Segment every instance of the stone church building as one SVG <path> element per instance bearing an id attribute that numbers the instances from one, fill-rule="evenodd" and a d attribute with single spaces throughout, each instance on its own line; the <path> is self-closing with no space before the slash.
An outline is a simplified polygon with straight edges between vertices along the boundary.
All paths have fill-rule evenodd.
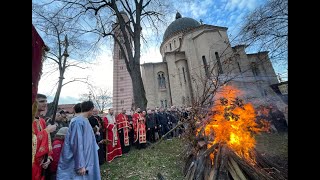
<path id="1" fill-rule="evenodd" d="M 163 36 L 163 40 L 160 47 L 160 52 L 162 56 L 162 62 L 154 63 L 145 63 L 141 65 L 141 72 L 148 102 L 147 107 L 169 107 L 173 105 L 178 107 L 185 106 L 189 106 L 201 96 L 208 83 L 219 83 L 226 81 L 240 89 L 245 93 L 244 97 L 252 102 L 256 101 L 257 103 L 263 99 L 268 99 L 277 98 L 270 85 L 278 83 L 277 77 L 268 56 L 268 52 L 262 52 L 251 54 L 245 52 L 245 45 L 239 45 L 232 47 L 227 34 L 227 28 L 218 26 L 201 23 L 192 18 L 182 17 L 178 12 L 175 19 L 167 28 Z M 132 91 L 132 84 L 128 73 L 125 68 L 124 62 L 117 60 L 121 55 L 115 45 L 114 60 L 114 93 L 113 106 L 118 113 L 123 108 L 129 110 L 133 100 Z M 126 84 L 127 89 L 123 89 L 123 84 Z M 119 79 L 122 84 L 118 85 Z"/>

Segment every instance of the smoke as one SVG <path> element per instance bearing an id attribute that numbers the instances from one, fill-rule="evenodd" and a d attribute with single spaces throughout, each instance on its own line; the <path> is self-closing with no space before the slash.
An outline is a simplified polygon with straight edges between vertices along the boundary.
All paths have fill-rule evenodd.
<path id="1" fill-rule="evenodd" d="M 245 103 L 250 103 L 256 108 L 260 106 L 277 106 L 280 111 L 284 112 L 287 107 L 287 105 L 281 98 L 270 86 L 270 81 L 265 80 L 261 80 L 265 78 L 266 77 L 258 77 L 248 78 L 238 77 L 240 78 L 236 78 L 229 83 L 227 84 L 234 87 L 240 91 L 237 92 L 237 96 L 245 101 Z M 213 99 L 215 101 L 220 99 L 221 98 L 220 93 L 222 88 L 221 88 L 217 90 L 217 93 Z M 255 80 L 259 78 L 259 81 Z"/>

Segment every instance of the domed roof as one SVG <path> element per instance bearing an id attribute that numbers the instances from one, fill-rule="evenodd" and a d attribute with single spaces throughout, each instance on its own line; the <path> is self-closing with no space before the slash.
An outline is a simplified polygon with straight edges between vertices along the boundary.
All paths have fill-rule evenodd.
<path id="1" fill-rule="evenodd" d="M 197 21 L 191 18 L 185 17 L 181 17 L 180 13 L 178 12 L 177 11 L 176 20 L 171 23 L 167 28 L 164 34 L 163 39 L 164 40 L 171 35 L 179 31 L 181 31 L 190 28 L 200 26 L 200 23 Z"/>

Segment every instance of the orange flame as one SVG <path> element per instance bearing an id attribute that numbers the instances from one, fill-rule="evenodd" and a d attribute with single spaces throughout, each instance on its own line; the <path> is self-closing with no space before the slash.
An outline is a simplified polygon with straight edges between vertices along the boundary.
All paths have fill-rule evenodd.
<path id="1" fill-rule="evenodd" d="M 255 110 L 252 104 L 248 103 L 244 105 L 242 101 L 236 97 L 242 93 L 239 90 L 231 86 L 225 86 L 219 94 L 217 94 L 217 97 L 224 97 L 220 101 L 216 101 L 212 109 L 213 114 L 210 118 L 209 122 L 205 125 L 204 130 L 204 135 L 208 137 L 213 136 L 212 141 L 209 141 L 208 148 L 217 143 L 224 143 L 237 154 L 241 157 L 243 157 L 248 160 L 254 161 L 254 159 L 250 156 L 250 152 L 255 148 L 256 142 L 253 136 L 254 133 L 258 133 L 262 131 L 262 128 L 258 128 L 258 124 L 255 122 L 256 116 Z M 201 132 L 201 128 L 197 129 L 197 134 Z M 209 156 L 213 161 L 213 154 Z"/>

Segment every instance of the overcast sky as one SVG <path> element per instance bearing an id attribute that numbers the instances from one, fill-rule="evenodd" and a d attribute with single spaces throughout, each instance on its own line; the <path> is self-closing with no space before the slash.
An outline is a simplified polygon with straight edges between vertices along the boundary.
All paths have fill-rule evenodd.
<path id="1" fill-rule="evenodd" d="M 198 21 L 202 20 L 206 24 L 228 27 L 228 33 L 230 41 L 237 33 L 237 29 L 241 24 L 246 14 L 253 10 L 258 6 L 265 3 L 265 0 L 206 0 L 202 1 L 196 0 L 198 1 L 192 1 L 188 3 L 182 3 L 176 0 L 173 4 L 173 7 L 184 17 L 189 17 Z M 106 47 L 102 53 L 88 65 L 88 68 L 84 70 L 79 68 L 73 69 L 66 73 L 64 83 L 70 80 L 74 77 L 88 78 L 92 84 L 106 88 L 112 91 L 113 69 L 112 52 L 110 47 Z M 87 93 L 89 91 L 86 84 L 79 82 L 74 82 L 64 86 L 61 92 L 59 104 L 70 104 L 78 102 L 80 94 Z M 47 95 L 50 103 L 54 96 L 57 86 L 55 85 L 58 79 L 58 71 L 49 75 L 47 72 L 50 68 L 49 64 L 45 62 L 43 66 L 43 74 L 39 83 L 38 92 Z M 147 46 L 143 44 L 142 49 L 141 63 L 152 62 L 158 62 L 162 61 L 159 49 L 161 42 L 149 43 Z M 283 73 L 287 70 L 275 67 L 276 73 Z M 167 23 L 169 24 L 175 19 L 175 14 L 169 15 L 171 21 Z M 146 33 L 153 33 L 147 29 L 142 29 Z M 163 31 L 158 38 L 162 40 Z M 166 26 L 159 29 L 165 30 Z"/>

